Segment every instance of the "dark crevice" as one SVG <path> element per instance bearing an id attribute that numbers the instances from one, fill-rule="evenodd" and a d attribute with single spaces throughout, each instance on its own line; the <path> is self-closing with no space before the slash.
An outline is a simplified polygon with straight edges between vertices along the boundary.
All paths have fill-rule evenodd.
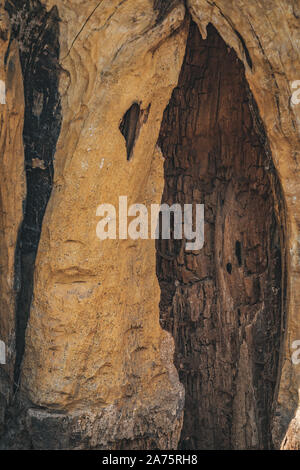
<path id="1" fill-rule="evenodd" d="M 20 57 L 23 76 L 25 100 L 25 109 L 23 135 L 27 189 L 26 199 L 24 203 L 24 215 L 16 249 L 15 266 L 15 286 L 17 293 L 16 318 L 16 356 L 14 381 L 16 389 L 19 381 L 20 371 L 25 345 L 25 331 L 27 326 L 33 291 L 33 280 L 35 261 L 39 243 L 44 214 L 51 194 L 53 179 L 53 161 L 61 125 L 61 111 L 60 98 L 58 90 L 59 74 L 59 19 L 57 7 L 53 7 L 51 11 L 47 12 L 44 6 L 38 1 L 16 1 L 8 1 L 5 6 L 11 18 L 12 28 L 12 37 L 19 42 Z"/>
<path id="2" fill-rule="evenodd" d="M 271 428 L 281 345 L 285 319 L 285 296 L 286 281 L 284 201 L 264 127 L 256 104 L 246 80 L 244 67 L 233 50 L 228 50 L 226 44 L 212 25 L 208 26 L 208 38 L 203 40 L 195 23 L 191 22 L 185 57 L 178 84 L 164 113 L 158 143 L 165 159 L 165 184 L 162 203 L 175 204 L 205 204 L 205 245 L 200 252 L 190 253 L 185 250 L 185 240 L 157 240 L 157 274 L 161 289 L 160 318 L 162 327 L 171 332 L 175 341 L 175 363 L 186 392 L 185 416 L 180 443 L 180 449 L 272 449 Z"/>
<path id="3" fill-rule="evenodd" d="M 156 23 L 157 25 L 161 23 L 167 16 L 168 14 L 174 7 L 176 5 L 179 3 L 178 0 L 154 0 L 153 8 L 157 13 Z"/>
<path id="4" fill-rule="evenodd" d="M 239 267 L 243 266 L 242 265 L 242 248 L 241 243 L 240 241 L 236 241 L 235 248 L 235 253 L 238 263 Z"/>
<path id="5" fill-rule="evenodd" d="M 120 130 L 126 140 L 127 158 L 128 162 L 131 159 L 134 146 L 138 134 L 139 128 L 139 124 L 141 113 L 140 105 L 138 103 L 134 103 L 128 110 L 125 114 L 120 125 Z"/>
<path id="6" fill-rule="evenodd" d="M 253 65 L 252 60 L 248 49 L 246 45 L 245 41 L 239 32 L 235 29 L 234 30 L 235 34 L 236 34 L 240 41 L 242 45 L 248 65 L 252 71 Z"/>

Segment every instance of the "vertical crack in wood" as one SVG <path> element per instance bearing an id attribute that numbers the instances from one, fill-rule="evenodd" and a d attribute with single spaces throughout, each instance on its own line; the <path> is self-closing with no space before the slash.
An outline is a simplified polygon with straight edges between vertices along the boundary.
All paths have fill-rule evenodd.
<path id="1" fill-rule="evenodd" d="M 207 41 L 202 39 L 196 25 L 192 21 L 190 29 L 185 58 L 178 84 L 165 111 L 161 127 L 159 142 L 165 161 L 165 185 L 162 203 L 175 204 L 197 203 L 205 205 L 205 247 L 199 252 L 185 252 L 185 240 L 159 240 L 157 244 L 157 273 L 161 289 L 160 316 L 162 326 L 173 334 L 175 341 L 175 363 L 186 392 L 185 416 L 180 445 L 180 449 L 270 449 L 272 445 L 270 429 L 280 353 L 282 304 L 282 227 L 274 206 L 283 206 L 273 194 L 276 187 L 278 199 L 282 198 L 277 176 L 267 147 L 265 132 L 253 99 L 246 80 L 244 68 L 233 50 L 229 50 L 213 26 L 209 24 Z"/>

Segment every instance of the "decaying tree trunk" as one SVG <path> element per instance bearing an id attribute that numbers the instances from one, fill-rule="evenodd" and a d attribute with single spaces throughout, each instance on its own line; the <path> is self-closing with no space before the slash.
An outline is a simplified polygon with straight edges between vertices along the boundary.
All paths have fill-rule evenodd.
<path id="1" fill-rule="evenodd" d="M 296 0 L 248 2 L 241 0 L 163 0 L 77 0 L 9 0 L 1 2 L 0 31 L 1 63 L 0 79 L 5 85 L 5 100 L 0 96 L 1 129 L 0 234 L 0 339 L 6 345 L 6 365 L 0 365 L 0 447 L 46 449 L 300 449 L 299 403 L 300 365 L 292 358 L 295 342 L 300 341 L 299 302 L 299 157 L 300 105 L 292 97 L 296 80 L 300 80 L 299 55 L 300 4 Z M 205 245 L 197 252 L 186 251 L 185 240 L 98 240 L 96 208 L 104 202 L 118 207 L 119 196 L 128 195 L 128 204 L 205 204 Z"/>
<path id="2" fill-rule="evenodd" d="M 204 203 L 206 214 L 205 248 L 197 252 L 185 252 L 185 240 L 170 242 L 161 240 L 158 252 L 158 275 L 161 282 L 161 307 L 162 325 L 172 333 L 176 343 L 176 364 L 186 391 L 185 418 L 182 440 L 183 448 L 271 448 L 270 422 L 273 410 L 273 400 L 277 376 L 281 333 L 281 260 L 280 233 L 281 221 L 276 219 L 274 196 L 282 203 L 278 183 L 266 147 L 265 136 L 258 133 L 260 123 L 251 116 L 253 100 L 246 82 L 242 65 L 233 51 L 229 50 L 214 28 L 209 26 L 207 40 L 202 40 L 197 26 L 193 23 L 190 30 L 185 59 L 179 81 L 164 116 L 160 137 L 161 148 L 166 159 L 165 170 L 166 181 L 163 203 Z"/>

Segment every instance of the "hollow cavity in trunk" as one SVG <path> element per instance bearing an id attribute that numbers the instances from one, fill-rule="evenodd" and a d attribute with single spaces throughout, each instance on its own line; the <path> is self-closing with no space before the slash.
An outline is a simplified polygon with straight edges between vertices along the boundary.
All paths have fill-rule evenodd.
<path id="1" fill-rule="evenodd" d="M 244 67 L 233 50 L 226 45 L 213 26 L 209 25 L 207 39 L 203 40 L 196 25 L 191 22 L 185 57 L 178 84 L 163 117 L 159 140 L 165 161 L 165 185 L 162 202 L 170 204 L 205 204 L 205 246 L 198 252 L 185 251 L 186 240 L 159 240 L 157 244 L 157 273 L 161 289 L 160 316 L 162 326 L 173 334 L 175 342 L 175 363 L 186 392 L 185 414 L 180 444 L 180 449 L 259 449 L 272 447 L 270 428 L 278 368 L 281 328 L 282 296 L 282 232 L 275 211 L 275 195 L 278 182 L 259 115 L 245 77 Z"/>

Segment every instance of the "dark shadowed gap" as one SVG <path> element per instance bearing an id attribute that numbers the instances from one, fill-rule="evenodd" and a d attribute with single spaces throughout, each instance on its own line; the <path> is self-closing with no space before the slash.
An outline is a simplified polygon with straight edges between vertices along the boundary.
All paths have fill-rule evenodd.
<path id="1" fill-rule="evenodd" d="M 236 240 L 235 248 L 235 252 L 237 259 L 239 267 L 243 266 L 242 265 L 242 251 L 241 242 L 237 241 Z"/>
<path id="2" fill-rule="evenodd" d="M 28 320 L 33 291 L 33 278 L 35 261 L 40 237 L 43 218 L 52 189 L 53 175 L 53 160 L 61 125 L 61 111 L 60 98 L 58 90 L 59 74 L 59 18 L 56 6 L 49 13 L 39 1 L 6 1 L 6 7 L 10 15 L 13 30 L 11 35 L 19 40 L 21 64 L 23 75 L 25 99 L 25 110 L 23 136 L 25 156 L 25 165 L 27 185 L 27 194 L 24 203 L 24 219 L 20 230 L 16 252 L 15 286 L 17 291 L 16 322 L 16 341 L 15 388 L 18 384 L 25 345 L 25 332 Z"/>
<path id="3" fill-rule="evenodd" d="M 165 161 L 165 184 L 162 203 L 196 203 L 205 205 L 205 246 L 198 252 L 186 252 L 184 240 L 158 240 L 157 245 L 157 274 L 161 289 L 160 316 L 162 327 L 171 332 L 175 341 L 175 363 L 186 392 L 185 414 L 180 444 L 180 449 L 272 449 L 270 429 L 278 369 L 283 309 L 282 282 L 284 237 L 283 224 L 275 214 L 275 206 L 284 207 L 280 186 L 270 155 L 262 122 L 245 77 L 244 67 L 232 49 L 227 46 L 213 26 L 209 25 L 207 39 L 203 40 L 196 25 L 191 22 L 185 57 L 178 84 L 164 113 L 159 140 Z"/>
<path id="4" fill-rule="evenodd" d="M 121 122 L 120 126 L 120 130 L 125 139 L 126 143 L 127 154 L 127 158 L 128 162 L 131 159 L 134 146 L 137 137 L 138 131 L 138 126 L 141 113 L 139 104 L 134 103 L 128 110 L 125 114 Z"/>
<path id="5" fill-rule="evenodd" d="M 157 14 L 156 23 L 159 24 L 165 19 L 168 14 L 175 6 L 178 2 L 178 0 L 153 0 L 153 6 L 154 12 L 155 10 Z"/>

